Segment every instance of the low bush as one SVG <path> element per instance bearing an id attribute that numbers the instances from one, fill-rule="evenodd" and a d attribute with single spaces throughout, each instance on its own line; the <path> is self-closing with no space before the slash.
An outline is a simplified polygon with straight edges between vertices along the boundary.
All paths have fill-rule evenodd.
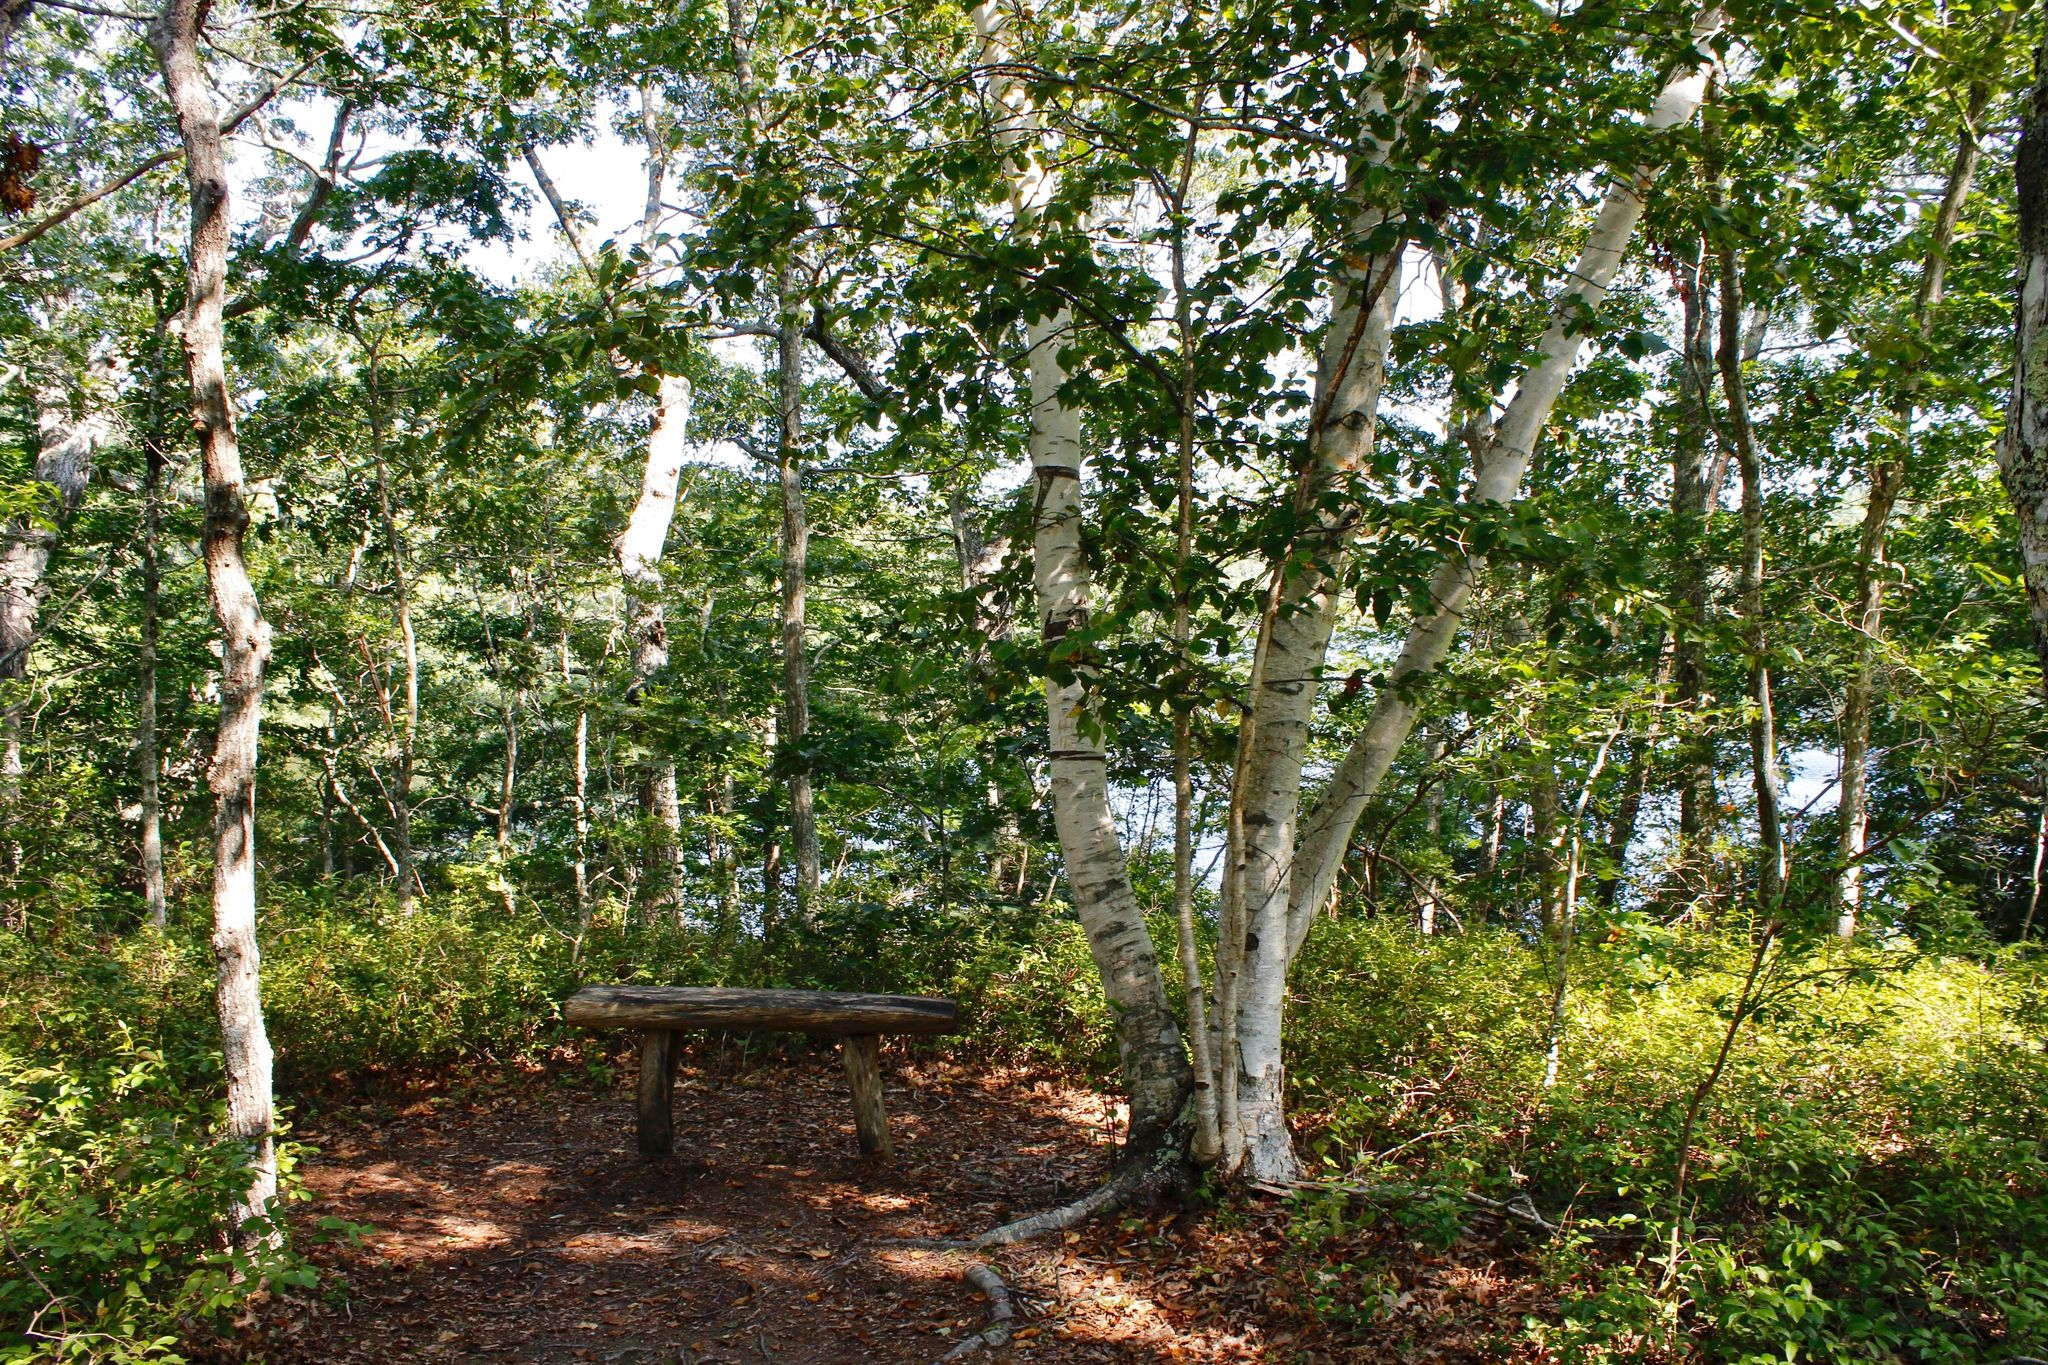
<path id="1" fill-rule="evenodd" d="M 5 1273 L 0 1275 L 0 1361 L 164 1362 L 178 1359 L 176 1346 L 194 1327 L 225 1315 L 258 1289 L 281 1283 L 310 1284 L 310 1273 L 281 1240 L 251 1239 L 254 1250 L 241 1249 L 226 1235 L 229 1210 L 248 1179 L 245 1151 L 219 1140 L 220 1108 L 206 1079 L 206 1056 L 168 1056 L 121 1033 L 91 1062 L 71 1064 L 36 1063 L 0 1048 L 0 1244 L 4 1244 Z"/>
<path id="2" fill-rule="evenodd" d="M 1702 930 L 1645 937 L 1620 922 L 1584 941 L 1576 960 L 1558 1083 L 1544 1087 L 1550 980 L 1541 958 L 1512 935 L 1484 933 L 1420 940 L 1404 927 L 1364 924 L 1319 929 L 1298 986 L 1296 1086 L 1303 1109 L 1321 1115 L 1310 1148 L 1325 1172 L 1402 1191 L 1400 1215 L 1411 1224 L 1455 1236 L 1463 1217 L 1458 1201 L 1413 1203 L 1416 1188 L 1527 1198 L 1568 1228 L 1542 1251 L 1558 1310 L 1531 1323 L 1529 1336 L 1568 1360 L 1685 1359 L 1741 1365 L 1791 1361 L 1981 1362 L 2048 1351 L 2048 1062 L 2042 1051 L 2039 967 L 2017 956 L 1981 961 L 1927 957 L 1911 949 L 1815 944 L 1772 949 L 1757 1008 L 1738 1031 L 1725 1072 L 1700 1102 L 1683 1208 L 1672 1207 L 1683 1117 L 1724 1038 L 1753 947 L 1745 936 Z"/>

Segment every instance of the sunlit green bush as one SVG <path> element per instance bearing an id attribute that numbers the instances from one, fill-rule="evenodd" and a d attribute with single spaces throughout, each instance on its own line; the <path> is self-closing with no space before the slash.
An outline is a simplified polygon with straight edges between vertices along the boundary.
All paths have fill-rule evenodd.
<path id="1" fill-rule="evenodd" d="M 91 1061 L 37 1064 L 0 1047 L 0 1245 L 6 1263 L 0 1277 L 0 1362 L 90 1361 L 115 1363 L 176 1360 L 176 1346 L 195 1326 L 217 1318 L 266 1285 L 310 1282 L 309 1273 L 289 1250 L 252 1238 L 257 1251 L 240 1250 L 228 1233 L 229 1209 L 248 1181 L 244 1150 L 218 1139 L 221 1116 L 212 1085 L 203 1085 L 205 1057 L 171 1057 L 120 1033 Z"/>
<path id="2" fill-rule="evenodd" d="M 1724 1074 L 1700 1102 L 1683 1209 L 1672 1198 L 1685 1112 L 1721 1046 L 1753 946 L 1741 932 L 1646 932 L 1625 920 L 1590 927 L 1575 957 L 1558 1084 L 1543 1086 L 1551 981 L 1544 960 L 1510 935 L 1471 934 L 1423 940 L 1401 925 L 1318 926 L 1297 990 L 1294 1081 L 1306 1109 L 1324 1116 L 1311 1148 L 1328 1170 L 1404 1192 L 1385 1209 L 1417 1229 L 1454 1235 L 1466 1212 L 1455 1192 L 1527 1198 L 1569 1228 L 1543 1249 L 1562 1311 L 1530 1330 L 1567 1360 L 1978 1361 L 2041 1353 L 2048 1344 L 2048 1061 L 2043 1058 L 2038 970 L 2017 958 L 1984 962 L 1825 942 L 1772 949 L 1759 1007 L 1737 1032 Z M 1445 1200 L 1413 1199 L 1416 1189 L 1450 1191 Z"/>

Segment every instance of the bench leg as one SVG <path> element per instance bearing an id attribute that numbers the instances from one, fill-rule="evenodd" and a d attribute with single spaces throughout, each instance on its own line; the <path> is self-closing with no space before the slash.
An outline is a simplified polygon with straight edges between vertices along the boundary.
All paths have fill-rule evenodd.
<path id="1" fill-rule="evenodd" d="M 642 1033 L 637 1108 L 637 1133 L 639 1150 L 645 1157 L 656 1157 L 671 1153 L 673 1145 L 671 1096 L 676 1057 L 676 1033 L 667 1029 L 650 1029 Z"/>
<path id="2" fill-rule="evenodd" d="M 882 1081 L 879 1065 L 879 1038 L 874 1035 L 850 1035 L 842 1040 L 842 1058 L 851 1088 L 857 1137 L 863 1154 L 871 1156 L 892 1156 L 893 1152 L 883 1101 Z"/>

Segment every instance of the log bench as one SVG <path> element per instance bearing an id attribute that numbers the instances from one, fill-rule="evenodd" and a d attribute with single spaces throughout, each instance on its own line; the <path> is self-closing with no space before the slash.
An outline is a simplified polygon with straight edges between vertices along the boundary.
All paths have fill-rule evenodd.
<path id="1" fill-rule="evenodd" d="M 851 1089 L 857 1138 L 863 1154 L 886 1157 L 894 1152 L 887 1127 L 879 1065 L 879 1038 L 885 1034 L 946 1034 L 958 1029 L 956 1003 L 942 998 L 801 990 L 619 985 L 582 987 L 563 1004 L 563 1019 L 570 1024 L 591 1029 L 637 1031 L 641 1035 L 637 1111 L 638 1147 L 648 1157 L 665 1155 L 673 1149 L 672 1090 L 679 1032 L 691 1029 L 794 1032 L 842 1039 L 842 1058 Z"/>

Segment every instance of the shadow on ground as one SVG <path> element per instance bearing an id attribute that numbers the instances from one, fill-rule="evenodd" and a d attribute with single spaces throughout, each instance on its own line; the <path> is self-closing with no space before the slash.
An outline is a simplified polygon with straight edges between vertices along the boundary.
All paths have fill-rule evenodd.
<path id="1" fill-rule="evenodd" d="M 903 1244 L 969 1233 L 1078 1195 L 1106 1169 L 1118 1115 L 1103 1097 L 1030 1078 L 983 1078 L 942 1063 L 892 1067 L 887 1096 L 897 1156 L 877 1163 L 858 1155 L 841 1069 L 824 1051 L 735 1067 L 708 1043 L 685 1058 L 677 1079 L 675 1156 L 648 1162 L 634 1150 L 629 1070 L 610 1088 L 547 1082 L 331 1114 L 302 1134 L 320 1150 L 302 1168 L 312 1198 L 295 1216 L 309 1234 L 326 1218 L 369 1225 L 360 1243 L 318 1248 L 327 1275 L 321 1293 L 271 1301 L 225 1354 L 289 1365 L 416 1360 L 498 1365 L 594 1361 L 669 1365 L 723 1362 L 932 1362 L 981 1325 L 984 1304 L 960 1283 L 965 1256 Z M 1262 1355 L 1175 1325 L 1159 1304 L 1091 1279 L 1068 1253 L 1075 1303 L 1064 1302 L 1057 1244 L 1004 1269 L 1033 1282 L 1051 1257 L 1050 1292 L 1021 1288 L 1018 1360 L 1252 1360 Z"/>

